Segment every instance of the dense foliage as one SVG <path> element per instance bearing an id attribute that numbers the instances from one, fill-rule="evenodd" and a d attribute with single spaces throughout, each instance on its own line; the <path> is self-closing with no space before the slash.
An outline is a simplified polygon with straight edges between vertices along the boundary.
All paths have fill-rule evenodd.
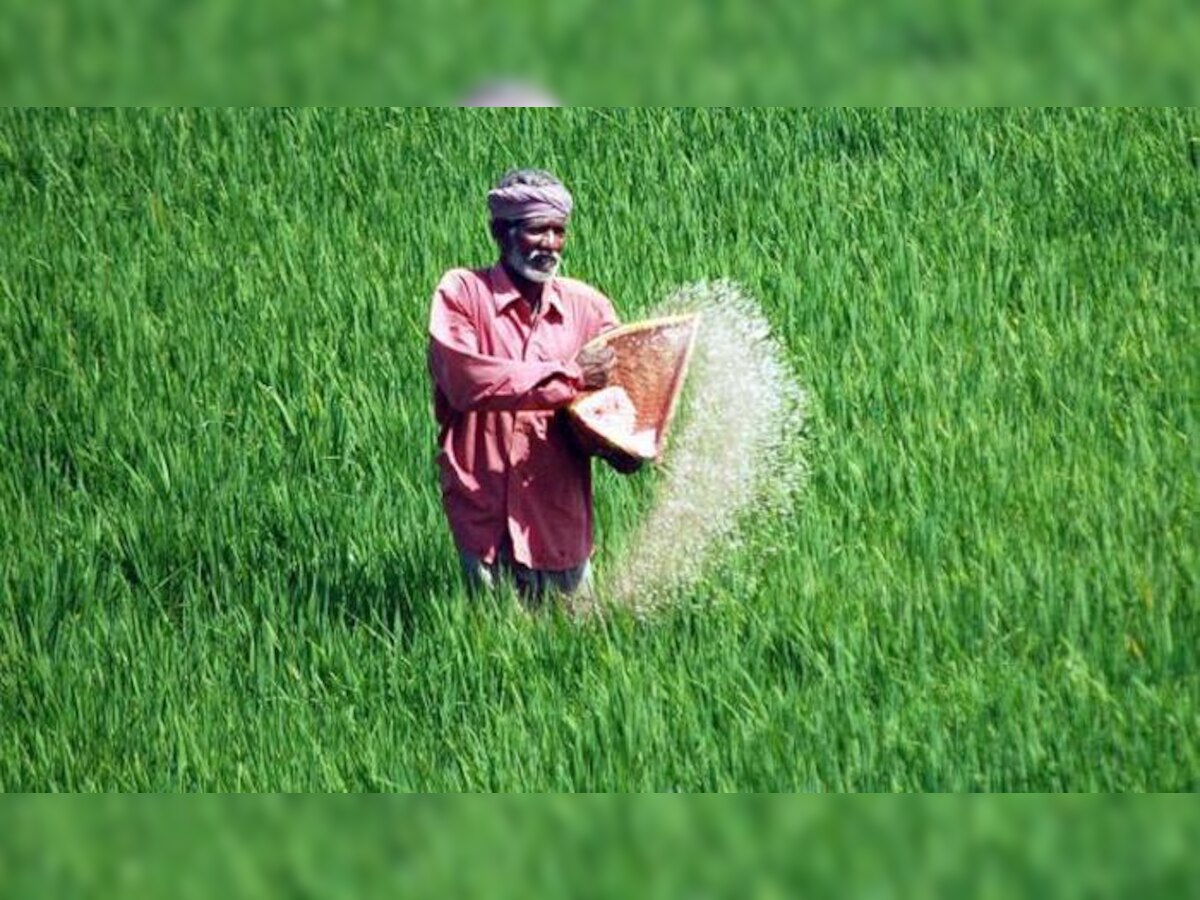
<path id="1" fill-rule="evenodd" d="M 1200 786 L 1196 509 L 1200 180 L 1200 116 L 1195 112 L 394 111 L 10 112 L 0 114 L 0 725 L 2 789 L 746 789 L 1180 789 Z M 464 600 L 437 495 L 424 335 L 430 292 L 445 267 L 491 262 L 482 195 L 495 176 L 516 163 L 555 169 L 577 195 L 567 271 L 604 289 L 628 320 L 650 311 L 677 286 L 705 278 L 733 278 L 756 297 L 809 394 L 808 483 L 791 510 L 752 517 L 681 603 L 648 622 L 620 615 L 585 624 Z M 601 585 L 653 501 L 657 473 L 625 480 L 598 475 Z"/>

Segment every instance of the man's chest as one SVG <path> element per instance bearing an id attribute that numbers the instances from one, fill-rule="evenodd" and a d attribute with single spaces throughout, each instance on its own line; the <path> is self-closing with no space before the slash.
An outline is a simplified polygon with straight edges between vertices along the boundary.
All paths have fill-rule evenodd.
<path id="1" fill-rule="evenodd" d="M 561 361 L 573 358 L 586 340 L 586 336 L 569 313 L 560 314 L 557 310 L 546 310 L 541 315 L 518 309 L 514 306 L 492 317 L 479 332 L 480 352 L 490 356 L 522 361 Z"/>

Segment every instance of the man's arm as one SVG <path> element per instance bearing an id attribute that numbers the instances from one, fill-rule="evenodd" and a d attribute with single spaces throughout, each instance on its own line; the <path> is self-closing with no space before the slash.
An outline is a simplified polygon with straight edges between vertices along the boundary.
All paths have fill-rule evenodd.
<path id="1" fill-rule="evenodd" d="M 610 299 L 596 291 L 592 303 L 592 319 L 587 340 L 591 340 L 600 334 L 618 326 L 620 322 Z"/>
<path id="2" fill-rule="evenodd" d="M 603 386 L 603 379 L 598 385 L 594 363 L 583 367 L 575 361 L 551 362 L 514 360 L 479 354 L 475 324 L 456 296 L 451 279 L 444 279 L 435 294 L 431 313 L 428 356 L 430 372 L 449 403 L 456 411 L 554 409 L 569 404 L 584 388 Z"/>

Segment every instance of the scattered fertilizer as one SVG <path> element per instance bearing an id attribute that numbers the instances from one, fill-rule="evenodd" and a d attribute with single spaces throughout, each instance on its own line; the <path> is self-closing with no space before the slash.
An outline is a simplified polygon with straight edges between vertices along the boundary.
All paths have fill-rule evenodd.
<path id="1" fill-rule="evenodd" d="M 783 346 L 774 337 L 758 303 L 733 282 L 697 283 L 681 288 L 665 302 L 662 314 L 700 313 L 702 317 L 680 415 L 663 461 L 664 480 L 654 505 L 629 544 L 628 554 L 615 571 L 609 601 L 647 614 L 700 578 L 708 565 L 731 546 L 750 508 L 771 514 L 784 509 L 804 482 L 805 394 L 787 362 Z"/>

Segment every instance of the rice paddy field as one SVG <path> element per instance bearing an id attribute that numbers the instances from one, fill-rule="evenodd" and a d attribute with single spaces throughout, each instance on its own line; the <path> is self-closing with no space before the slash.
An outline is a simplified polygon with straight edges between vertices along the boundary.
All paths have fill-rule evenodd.
<path id="1" fill-rule="evenodd" d="M 1200 605 L 1197 515 L 1200 258 L 1200 112 L 1182 111 L 584 110 L 2 111 L 0 123 L 0 790 L 1194 790 L 1200 786 Z M 737 300 L 702 339 L 720 365 L 694 374 L 689 408 L 663 466 L 624 480 L 596 464 L 598 589 L 615 600 L 605 616 L 530 615 L 503 598 L 474 604 L 465 597 L 437 489 L 425 332 L 432 291 L 444 269 L 493 261 L 483 195 L 513 165 L 553 169 L 577 198 L 565 270 L 608 293 L 626 321 L 650 315 L 684 296 Z M 655 547 L 689 575 L 657 590 L 636 566 L 683 470 L 708 515 L 681 515 Z M 739 428 L 784 388 L 794 400 L 760 420 L 774 437 L 740 444 Z M 750 480 L 721 480 L 741 460 Z"/>

